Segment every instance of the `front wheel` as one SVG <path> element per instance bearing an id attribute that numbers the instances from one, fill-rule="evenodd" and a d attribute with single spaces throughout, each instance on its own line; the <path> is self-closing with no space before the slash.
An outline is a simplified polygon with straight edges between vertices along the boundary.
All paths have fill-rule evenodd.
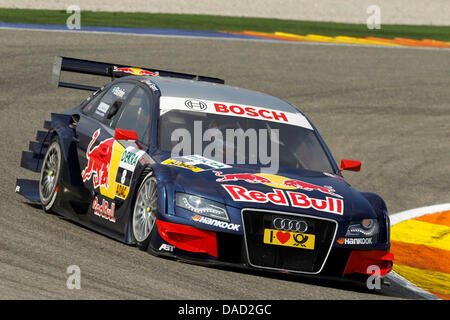
<path id="1" fill-rule="evenodd" d="M 49 146 L 43 161 L 39 183 L 39 191 L 40 199 L 43 209 L 47 212 L 51 212 L 56 200 L 58 193 L 58 189 L 59 181 L 61 176 L 62 162 L 62 154 L 60 145 L 58 140 L 56 137 Z"/>
<path id="2" fill-rule="evenodd" d="M 157 200 L 158 196 L 156 179 L 151 172 L 146 175 L 139 187 L 134 205 L 131 222 L 132 226 L 132 235 L 136 243 L 138 248 L 145 251 L 149 245 L 151 233 L 155 224 L 157 207 Z"/>

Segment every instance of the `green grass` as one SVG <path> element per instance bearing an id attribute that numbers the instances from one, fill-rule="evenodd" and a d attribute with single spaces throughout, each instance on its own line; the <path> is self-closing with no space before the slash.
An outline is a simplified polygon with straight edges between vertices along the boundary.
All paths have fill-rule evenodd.
<path id="1" fill-rule="evenodd" d="M 450 27 L 434 26 L 381 25 L 381 30 L 370 30 L 363 24 L 330 23 L 259 18 L 242 18 L 218 16 L 169 14 L 135 13 L 113 12 L 99 12 L 81 11 L 81 26 L 98 26 L 144 28 L 169 28 L 199 30 L 217 30 L 238 31 L 249 30 L 263 32 L 273 32 L 277 31 L 300 34 L 317 34 L 329 36 L 346 35 L 344 36 L 364 37 L 371 36 L 389 38 L 400 37 L 416 39 L 429 39 L 450 41 Z M 0 22 L 8 22 L 57 25 L 65 25 L 67 18 L 71 15 L 64 11 L 48 10 L 14 9 L 0 9 Z"/>

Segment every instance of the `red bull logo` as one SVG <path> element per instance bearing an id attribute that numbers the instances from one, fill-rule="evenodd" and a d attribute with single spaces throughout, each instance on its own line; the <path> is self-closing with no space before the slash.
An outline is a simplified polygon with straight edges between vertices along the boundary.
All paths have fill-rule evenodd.
<path id="1" fill-rule="evenodd" d="M 100 204 L 98 198 L 96 197 L 95 196 L 92 206 L 93 211 L 95 215 L 110 221 L 112 222 L 116 222 L 116 219 L 114 215 L 115 211 L 115 204 L 111 202 L 111 207 L 109 207 L 109 202 L 104 199 L 102 200 L 102 204 Z"/>
<path id="2" fill-rule="evenodd" d="M 297 189 L 301 189 L 307 191 L 314 191 L 314 190 L 327 194 L 341 198 L 342 198 L 342 196 L 335 193 L 335 190 L 330 186 L 318 186 L 313 184 L 298 180 L 294 179 L 288 179 L 290 180 L 286 180 L 282 183 L 286 186 L 289 186 L 294 187 Z"/>
<path id="3" fill-rule="evenodd" d="M 219 171 L 214 171 L 215 175 L 221 177 L 215 181 L 220 182 L 227 182 L 244 181 L 248 183 L 259 183 L 267 185 L 273 187 L 283 189 L 289 189 L 293 190 L 300 189 L 307 191 L 318 191 L 328 195 L 334 196 L 342 199 L 342 195 L 336 194 L 334 189 L 330 186 L 320 186 L 299 180 L 295 179 L 291 179 L 283 176 L 259 173 L 254 174 L 252 173 L 224 174 Z"/>
<path id="4" fill-rule="evenodd" d="M 157 76 L 160 74 L 157 72 L 153 72 L 139 68 L 131 67 L 115 67 L 114 65 L 113 70 L 115 72 L 121 72 L 128 73 L 133 75 L 144 76 Z"/>
<path id="5" fill-rule="evenodd" d="M 87 148 L 86 155 L 88 162 L 86 168 L 82 172 L 82 176 L 83 182 L 90 180 L 93 176 L 93 182 L 94 188 L 99 188 L 97 187 L 103 186 L 108 189 L 109 187 L 109 173 L 112 154 L 114 142 L 114 139 L 112 138 L 107 139 L 99 143 L 96 147 L 92 148 L 97 139 L 100 134 L 100 128 L 93 134 L 92 139 Z"/>
<path id="6" fill-rule="evenodd" d="M 220 176 L 222 178 L 215 180 L 218 182 L 222 182 L 237 181 L 241 180 L 250 183 L 266 183 L 268 184 L 273 182 L 269 179 L 255 174 L 248 173 L 236 174 L 227 174 L 223 175 L 222 172 L 218 171 L 214 171 L 214 172 L 216 176 Z"/>
<path id="7" fill-rule="evenodd" d="M 272 192 L 263 192 L 256 190 L 250 190 L 244 187 L 233 185 L 221 185 L 235 202 L 249 202 L 262 204 L 271 203 L 275 205 L 288 206 L 303 209 L 313 209 L 317 211 L 325 212 L 334 214 L 343 215 L 344 209 L 344 200 L 329 197 L 325 197 L 325 199 L 321 199 L 313 198 L 303 193 L 291 191 L 286 191 L 278 189 L 273 189 Z"/>

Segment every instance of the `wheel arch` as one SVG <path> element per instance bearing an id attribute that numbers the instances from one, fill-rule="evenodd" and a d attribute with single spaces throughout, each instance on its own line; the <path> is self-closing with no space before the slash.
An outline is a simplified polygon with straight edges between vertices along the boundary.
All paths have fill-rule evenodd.
<path id="1" fill-rule="evenodd" d="M 74 125 L 74 120 L 72 116 L 67 114 L 61 114 L 51 113 L 51 129 L 52 135 L 50 139 L 53 139 L 55 135 L 58 137 L 63 155 L 62 176 L 62 180 L 65 185 L 74 186 L 84 186 L 81 177 L 81 170 L 78 159 L 77 152 L 77 144 L 76 131 Z"/>
<path id="2" fill-rule="evenodd" d="M 146 177 L 150 174 L 155 174 L 153 166 L 146 164 L 148 165 L 138 165 L 135 170 L 132 185 L 133 186 L 130 190 L 131 198 L 130 196 L 129 202 L 127 207 L 129 212 L 126 223 L 125 242 L 131 244 L 135 244 L 134 240 L 132 236 L 132 222 L 134 206 L 136 201 L 138 191 L 140 186 Z"/>

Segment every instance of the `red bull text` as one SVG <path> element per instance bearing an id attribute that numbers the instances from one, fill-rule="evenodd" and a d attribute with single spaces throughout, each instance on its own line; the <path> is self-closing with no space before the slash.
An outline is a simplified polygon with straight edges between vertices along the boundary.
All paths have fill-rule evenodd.
<path id="1" fill-rule="evenodd" d="M 283 206 L 290 206 L 303 209 L 311 208 L 318 211 L 326 212 L 341 215 L 343 215 L 344 208 L 344 204 L 343 200 L 330 197 L 326 197 L 325 199 L 318 199 L 310 197 L 308 195 L 298 192 L 290 191 L 286 191 L 278 189 L 273 189 L 272 192 L 264 192 L 253 190 L 249 190 L 243 187 L 235 185 L 221 185 L 223 187 L 234 201 L 242 202 L 265 203 L 270 203 Z"/>
<path id="2" fill-rule="evenodd" d="M 112 222 L 116 222 L 115 215 L 114 217 L 115 209 L 115 204 L 113 201 L 111 204 L 111 208 L 109 208 L 109 202 L 103 199 L 101 205 L 99 204 L 97 196 L 96 198 L 95 196 L 92 206 L 93 211 L 95 215 L 110 221 Z"/>
<path id="3" fill-rule="evenodd" d="M 268 177 L 261 175 L 249 173 L 228 174 L 224 174 L 219 171 L 214 171 L 215 175 L 221 178 L 216 180 L 217 182 L 244 181 L 248 183 L 257 183 L 268 184 L 272 186 L 278 185 L 279 188 L 287 187 L 291 188 L 300 189 L 307 191 L 318 191 L 335 197 L 342 198 L 342 196 L 335 193 L 335 191 L 332 187 L 328 186 L 320 186 L 299 180 L 286 178 L 279 176 L 278 177 L 283 179 L 282 183 L 278 183 L 271 181 Z"/>

